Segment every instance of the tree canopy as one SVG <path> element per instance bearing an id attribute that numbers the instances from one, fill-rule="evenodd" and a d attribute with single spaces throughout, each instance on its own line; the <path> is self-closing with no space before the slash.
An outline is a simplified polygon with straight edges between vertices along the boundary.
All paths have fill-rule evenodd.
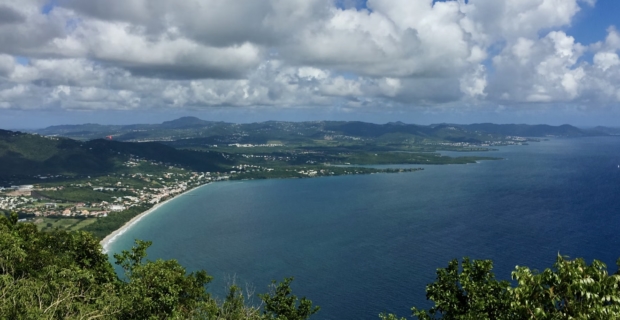
<path id="1" fill-rule="evenodd" d="M 17 216 L 13 214 L 10 218 L 0 215 L 0 319 L 212 319 L 241 320 L 294 319 L 305 320 L 319 310 L 306 298 L 299 299 L 293 295 L 290 286 L 293 279 L 289 277 L 279 284 L 274 284 L 271 292 L 260 296 L 262 303 L 255 306 L 248 304 L 241 288 L 232 285 L 228 294 L 221 302 L 213 297 L 205 290 L 212 278 L 204 271 L 189 273 L 175 260 L 146 260 L 146 251 L 151 242 L 137 241 L 132 249 L 115 255 L 116 263 L 124 269 L 126 280 L 121 280 L 116 274 L 106 255 L 102 253 L 98 238 L 87 232 L 68 232 L 57 230 L 50 232 L 41 232 L 31 223 L 17 223 Z"/>
<path id="2" fill-rule="evenodd" d="M 213 278 L 204 271 L 189 273 L 175 260 L 148 260 L 146 252 L 151 242 L 137 241 L 133 249 L 114 255 L 116 262 L 124 271 L 124 278 L 119 278 L 96 238 L 88 232 L 69 232 L 58 230 L 42 233 L 31 223 L 18 223 L 16 214 L 9 217 L 0 214 L 0 319 L 167 319 L 252 320 L 306 320 L 320 310 L 310 300 L 293 295 L 291 288 L 292 277 L 278 283 L 272 282 L 268 293 L 258 295 L 260 302 L 257 306 L 250 303 L 250 295 L 235 285 L 230 286 L 227 296 L 219 300 L 208 293 L 207 287 Z M 609 274 L 605 263 L 595 260 L 589 265 L 582 259 L 571 259 L 558 255 L 555 265 L 540 272 L 519 265 L 512 273 L 512 282 L 497 280 L 492 272 L 493 264 L 490 260 L 453 260 L 444 268 L 437 269 L 437 280 L 426 287 L 426 297 L 434 302 L 434 306 L 427 310 L 412 308 L 412 316 L 421 320 L 444 319 L 448 320 L 585 319 L 620 319 L 620 273 Z M 380 314 L 381 320 L 404 320 L 393 314 Z"/>
<path id="3" fill-rule="evenodd" d="M 548 268 L 541 272 L 533 271 L 527 267 L 519 266 L 512 273 L 513 284 L 507 281 L 498 281 L 491 271 L 493 266 L 491 260 L 472 260 L 464 258 L 460 267 L 457 260 L 451 261 L 447 268 L 438 269 L 436 281 L 426 287 L 427 299 L 434 301 L 434 306 L 427 310 L 412 308 L 412 315 L 421 320 L 442 319 L 467 320 L 480 319 L 498 320 L 509 319 L 620 319 L 620 276 L 618 272 L 610 275 L 605 264 L 595 259 L 590 265 L 582 259 L 571 260 L 559 255 L 552 268 Z M 379 317 L 384 320 L 399 320 L 394 314 L 383 314 Z M 620 258 L 617 263 L 620 268 Z"/>

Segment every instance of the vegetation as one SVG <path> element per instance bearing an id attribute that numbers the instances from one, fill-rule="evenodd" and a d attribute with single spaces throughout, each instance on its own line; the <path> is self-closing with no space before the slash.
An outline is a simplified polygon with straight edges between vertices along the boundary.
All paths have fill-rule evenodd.
<path id="1" fill-rule="evenodd" d="M 526 267 L 517 267 L 512 273 L 512 278 L 517 284 L 513 285 L 507 281 L 498 281 L 491 271 L 493 265 L 490 260 L 471 260 L 464 258 L 460 269 L 458 260 L 451 261 L 446 269 L 438 269 L 436 282 L 428 285 L 426 289 L 428 299 L 434 301 L 435 305 L 428 310 L 412 308 L 413 316 L 423 320 L 440 319 L 507 319 L 620 319 L 620 274 L 608 274 L 605 264 L 596 260 L 588 266 L 583 259 L 568 260 L 559 255 L 553 267 L 546 269 L 542 272 L 533 271 Z M 400 320 L 397 316 L 390 314 L 381 314 L 381 320 Z M 617 263 L 620 268 L 620 259 Z"/>
<path id="2" fill-rule="evenodd" d="M 333 166 L 322 166 L 318 165 L 316 166 L 276 167 L 276 169 L 271 171 L 262 171 L 258 170 L 252 171 L 240 171 L 229 179 L 234 180 L 247 180 L 270 179 L 293 178 L 302 178 L 326 176 L 362 174 L 385 173 L 391 173 L 412 172 L 422 170 L 424 170 L 420 168 L 394 169 L 383 169 L 369 168 L 354 166 L 345 166 L 341 167 Z"/>
<path id="3" fill-rule="evenodd" d="M 255 306 L 248 305 L 239 287 L 232 286 L 226 298 L 222 302 L 212 298 L 205 288 L 212 278 L 202 271 L 187 274 L 186 270 L 174 260 L 146 261 L 146 251 L 151 242 L 136 241 L 136 247 L 115 256 L 116 262 L 125 272 L 126 281 L 120 280 L 108 260 L 107 255 L 103 254 L 97 239 L 87 232 L 68 233 L 64 231 L 40 232 L 34 225 L 27 223 L 17 223 L 17 216 L 13 215 L 9 218 L 0 215 L 0 319 L 7 319 L 172 319 L 247 319 L 256 320 L 279 319 L 306 319 L 318 311 L 318 307 L 313 307 L 310 301 L 304 298 L 300 299 L 291 294 L 290 286 L 292 279 L 288 279 L 272 288 L 271 292 L 259 296 L 263 304 Z"/>
<path id="4" fill-rule="evenodd" d="M 160 124 L 112 125 L 100 125 L 92 124 L 55 126 L 35 131 L 44 135 L 57 135 L 80 140 L 99 139 L 112 134 L 115 140 L 124 141 L 171 141 L 176 146 L 198 146 L 207 144 L 250 143 L 269 143 L 273 141 L 279 141 L 287 144 L 308 142 L 314 139 L 323 139 L 326 134 L 337 140 L 351 141 L 351 138 L 376 139 L 390 143 L 398 141 L 431 139 L 461 141 L 483 141 L 505 136 L 545 137 L 549 135 L 558 136 L 566 136 L 603 135 L 607 134 L 605 130 L 597 130 L 585 131 L 569 125 L 556 126 L 542 125 L 524 125 L 504 124 L 500 125 L 487 123 L 466 125 L 450 124 L 436 124 L 427 126 L 395 122 L 384 124 L 367 123 L 355 121 L 328 121 L 294 122 L 270 121 L 258 123 L 239 124 L 207 121 L 192 117 L 185 117 Z"/>
<path id="5" fill-rule="evenodd" d="M 110 202 L 113 201 L 113 197 L 121 197 L 134 195 L 133 193 L 118 191 L 95 191 L 90 188 L 84 188 L 68 187 L 61 190 L 53 191 L 36 191 L 36 195 L 42 197 L 53 200 L 72 202 L 99 202 L 106 201 Z"/>
<path id="6" fill-rule="evenodd" d="M 183 169 L 213 173 L 208 180 L 234 179 L 298 178 L 333 175 L 415 171 L 420 169 L 384 169 L 357 167 L 351 165 L 406 164 L 459 164 L 495 159 L 488 157 L 445 157 L 435 151 L 488 151 L 491 145 L 525 144 L 531 136 L 582 136 L 592 134 L 614 134 L 603 129 L 586 132 L 571 126 L 496 125 L 492 124 L 422 126 L 393 123 L 383 125 L 358 122 L 267 122 L 240 125 L 184 118 L 157 125 L 111 126 L 88 125 L 52 127 L 39 132 L 48 135 L 65 135 L 82 141 L 0 130 L 0 185 L 39 182 L 48 189 L 35 191 L 35 196 L 66 202 L 99 202 L 134 194 L 119 190 L 145 190 L 170 186 L 179 181 L 187 182 L 193 174 Z M 150 243 L 138 241 L 132 250 L 114 256 L 126 274 L 120 280 L 97 241 L 152 206 L 144 204 L 97 219 L 47 217 L 39 219 L 39 228 L 30 223 L 17 223 L 18 216 L 0 212 L 0 318 L 14 319 L 63 318 L 146 319 L 307 319 L 319 310 L 309 300 L 291 295 L 291 278 L 272 284 L 270 293 L 259 295 L 262 304 L 253 307 L 240 288 L 234 285 L 222 301 L 212 298 L 204 288 L 212 279 L 203 271 L 189 274 L 174 260 L 146 261 L 146 251 Z M 620 274 L 609 275 L 604 264 L 598 261 L 588 265 L 581 259 L 569 260 L 559 256 L 554 266 L 539 273 L 520 266 L 512 273 L 512 282 L 496 280 L 489 260 L 451 261 L 446 269 L 438 269 L 436 282 L 426 286 L 427 298 L 436 304 L 428 310 L 412 308 L 412 316 L 421 319 L 620 319 Z M 381 314 L 383 320 L 405 319 L 392 314 Z M 113 191 L 94 191 L 93 187 L 116 187 Z M 145 142 L 139 143 L 102 140 L 108 134 L 116 140 Z M 147 142 L 155 139 L 167 144 Z M 30 216 L 22 211 L 20 218 Z"/>
<path id="7" fill-rule="evenodd" d="M 62 175 L 69 176 L 98 175 L 123 171 L 122 163 L 132 156 L 176 165 L 198 171 L 217 171 L 234 163 L 221 153 L 180 150 L 158 143 L 126 143 L 99 139 L 86 142 L 81 142 L 65 138 L 50 137 L 0 130 L 0 180 L 10 181 L 28 176 L 43 175 Z"/>
<path id="8" fill-rule="evenodd" d="M 101 239 L 105 238 L 109 234 L 123 226 L 127 222 L 141 213 L 151 208 L 147 206 L 137 206 L 118 212 L 114 212 L 110 213 L 107 217 L 103 218 L 97 218 L 94 222 L 83 227 L 81 230 L 91 232 L 96 238 Z"/>
<path id="9" fill-rule="evenodd" d="M 493 159 L 489 157 L 450 157 L 438 155 L 437 150 L 469 151 L 488 151 L 491 145 L 524 144 L 528 139 L 504 135 L 513 132 L 543 134 L 583 135 L 578 129 L 565 127 L 517 126 L 517 129 L 501 125 L 442 125 L 424 126 L 390 123 L 383 125 L 358 122 L 271 122 L 247 124 L 235 124 L 205 121 L 195 118 L 183 118 L 158 125 L 106 126 L 92 125 L 51 127 L 38 132 L 47 136 L 0 130 L 0 185 L 33 184 L 53 185 L 60 182 L 63 186 L 72 181 L 85 181 L 110 175 L 135 174 L 159 174 L 166 168 L 182 168 L 197 172 L 213 172 L 228 173 L 234 166 L 251 165 L 273 169 L 296 166 L 343 164 L 369 165 L 386 164 L 460 164 Z M 147 160 L 152 166 L 141 164 L 139 168 L 124 165 L 129 160 Z M 79 201 L 66 193 L 61 195 L 46 194 L 47 198 Z M 142 187 L 151 187 L 154 183 L 136 179 L 127 183 Z M 274 174 L 252 174 L 258 178 L 268 178 Z M 82 201 L 102 195 L 82 195 Z M 95 139 L 88 141 L 80 141 L 62 137 L 63 136 L 79 139 Z M 100 139 L 112 135 L 115 141 Z"/>
<path id="10" fill-rule="evenodd" d="M 197 319 L 306 320 L 320 310 L 310 300 L 292 295 L 290 277 L 278 284 L 273 282 L 268 293 L 259 295 L 260 305 L 250 305 L 251 298 L 235 285 L 230 287 L 228 295 L 220 300 L 212 297 L 206 289 L 212 278 L 203 271 L 189 273 L 174 260 L 146 260 L 146 251 L 151 243 L 137 240 L 133 249 L 114 255 L 116 262 L 124 271 L 123 277 L 119 278 L 103 253 L 96 237 L 87 232 L 69 232 L 57 229 L 50 232 L 41 232 L 31 223 L 17 223 L 17 215 L 13 213 L 10 217 L 0 216 L 0 319 L 71 319 L 92 318 L 115 319 Z M 492 272 L 493 265 L 490 260 L 471 260 L 464 258 L 461 264 L 455 259 L 445 268 L 438 269 L 436 281 L 426 286 L 427 298 L 435 303 L 429 310 L 412 308 L 412 316 L 421 320 L 442 319 L 550 319 L 620 319 L 620 273 L 609 274 L 605 265 L 598 260 L 588 264 L 582 259 L 571 260 L 559 255 L 553 267 L 540 272 L 517 266 L 512 273 L 513 282 L 497 280 Z M 393 314 L 380 314 L 381 320 L 404 320 Z"/>
<path id="11" fill-rule="evenodd" d="M 344 161 L 354 164 L 366 165 L 379 164 L 461 164 L 474 163 L 480 160 L 496 160 L 499 158 L 483 157 L 458 157 L 454 158 L 434 153 L 416 153 L 394 152 L 387 152 L 385 153 L 356 153 L 343 156 L 341 162 Z"/>
<path id="12" fill-rule="evenodd" d="M 41 231 L 52 231 L 58 229 L 69 231 L 76 231 L 81 229 L 88 225 L 93 223 L 98 220 L 94 218 L 78 217 L 73 217 L 55 216 L 53 217 L 35 218 L 34 223 Z"/>

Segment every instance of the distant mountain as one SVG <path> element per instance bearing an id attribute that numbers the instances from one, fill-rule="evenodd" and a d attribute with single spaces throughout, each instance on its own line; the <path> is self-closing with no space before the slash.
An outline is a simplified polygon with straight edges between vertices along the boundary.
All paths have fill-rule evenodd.
<path id="1" fill-rule="evenodd" d="M 202 120 L 196 117 L 183 117 L 178 119 L 170 121 L 166 121 L 159 125 L 163 128 L 174 129 L 186 129 L 190 128 L 203 127 L 217 122 L 213 122 Z"/>
<path id="2" fill-rule="evenodd" d="M 82 135 L 90 133 L 106 133 L 115 131 L 122 130 L 123 126 L 115 125 L 86 124 L 82 124 L 80 125 L 65 125 L 51 126 L 44 129 L 36 130 L 34 131 L 42 135 Z"/>
<path id="3" fill-rule="evenodd" d="M 70 175 L 87 174 L 98 174 L 112 172 L 132 155 L 141 158 L 180 166 L 199 171 L 218 171 L 224 167 L 229 168 L 232 162 L 221 153 L 180 150 L 158 143 L 133 143 L 113 141 L 98 139 L 86 142 L 82 142 L 66 138 L 52 137 L 45 137 L 34 134 L 0 130 L 0 176 L 26 176 L 56 174 Z"/>
<path id="4" fill-rule="evenodd" d="M 592 130 L 597 132 L 601 132 L 610 135 L 620 135 L 620 127 L 610 127 L 598 126 L 592 129 Z"/>
<path id="5" fill-rule="evenodd" d="M 184 117 L 159 124 L 143 124 L 119 126 L 108 126 L 92 124 L 48 127 L 34 132 L 48 136 L 61 136 L 79 140 L 89 140 L 112 136 L 114 140 L 134 142 L 160 141 L 178 147 L 200 146 L 207 144 L 252 143 L 265 143 L 269 141 L 300 142 L 322 139 L 326 136 L 340 136 L 367 139 L 379 139 L 386 142 L 413 139 L 424 139 L 469 142 L 487 141 L 507 136 L 540 137 L 552 136 L 575 137 L 593 135 L 607 135 L 610 130 L 583 130 L 570 125 L 553 126 L 547 125 L 501 124 L 486 123 L 465 125 L 455 124 L 437 124 L 426 126 L 396 122 L 377 124 L 355 121 L 328 121 L 294 122 L 270 121 L 258 123 L 242 124 L 208 121 L 193 117 Z"/>
<path id="6" fill-rule="evenodd" d="M 538 137 L 554 136 L 569 137 L 575 137 L 592 135 L 576 127 L 566 124 L 558 126 L 542 125 L 509 124 L 503 124 L 481 123 L 482 124 L 456 125 L 458 127 L 469 131 L 482 132 L 490 134 L 495 134 L 507 136 Z"/>

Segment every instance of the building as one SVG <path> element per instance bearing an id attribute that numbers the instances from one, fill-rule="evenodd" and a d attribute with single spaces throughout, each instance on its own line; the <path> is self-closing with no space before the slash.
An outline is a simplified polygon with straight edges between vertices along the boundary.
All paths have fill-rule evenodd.
<path id="1" fill-rule="evenodd" d="M 125 210 L 125 206 L 121 205 L 116 205 L 112 204 L 114 205 L 110 205 L 109 209 L 112 211 L 121 211 Z"/>

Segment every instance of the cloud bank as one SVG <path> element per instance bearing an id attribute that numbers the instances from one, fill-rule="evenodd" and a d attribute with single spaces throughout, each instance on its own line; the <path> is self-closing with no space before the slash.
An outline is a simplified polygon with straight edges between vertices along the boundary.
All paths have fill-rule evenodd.
<path id="1" fill-rule="evenodd" d="M 366 2 L 321 0 L 264 0 L 242 1 L 220 0 L 56 0 L 51 3 L 43 0 L 0 0 L 0 109 L 128 110 L 227 107 L 317 108 L 336 105 L 357 110 L 458 107 L 463 105 L 495 108 L 499 105 L 517 108 L 534 105 L 572 105 L 588 108 L 620 104 L 620 32 L 613 26 L 608 27 L 606 38 L 595 43 L 580 44 L 566 31 L 581 9 L 596 5 L 594 0 L 462 0 L 455 1 L 409 0 L 370 0 Z"/>

